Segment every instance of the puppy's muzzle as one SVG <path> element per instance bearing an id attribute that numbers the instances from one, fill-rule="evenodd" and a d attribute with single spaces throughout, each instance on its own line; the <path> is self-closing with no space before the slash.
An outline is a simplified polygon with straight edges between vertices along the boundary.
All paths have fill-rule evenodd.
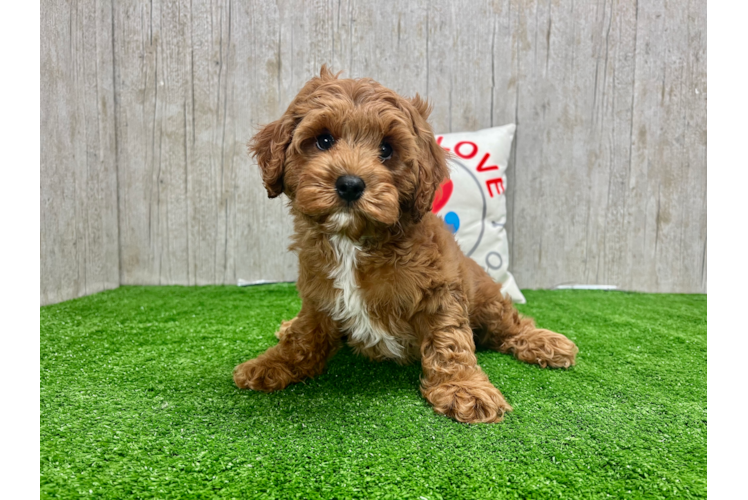
<path id="1" fill-rule="evenodd" d="M 353 202 L 360 199 L 365 189 L 365 183 L 360 177 L 351 175 L 345 175 L 338 178 L 335 184 L 338 195 L 344 200 L 348 202 Z"/>

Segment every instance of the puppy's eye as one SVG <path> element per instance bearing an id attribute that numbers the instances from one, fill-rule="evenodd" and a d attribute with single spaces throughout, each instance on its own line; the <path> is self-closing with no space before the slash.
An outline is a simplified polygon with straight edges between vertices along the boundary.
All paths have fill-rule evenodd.
<path id="1" fill-rule="evenodd" d="M 332 135 L 328 133 L 320 134 L 316 139 L 316 146 L 319 150 L 324 151 L 330 149 L 333 145 L 335 141 Z"/>
<path id="2" fill-rule="evenodd" d="M 393 149 L 388 143 L 384 142 L 379 145 L 379 156 L 380 160 L 384 161 L 388 160 L 392 157 Z"/>

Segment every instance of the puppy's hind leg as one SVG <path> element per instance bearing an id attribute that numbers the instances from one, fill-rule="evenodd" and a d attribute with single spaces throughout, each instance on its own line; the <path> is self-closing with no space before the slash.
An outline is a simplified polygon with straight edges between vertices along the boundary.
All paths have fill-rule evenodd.
<path id="1" fill-rule="evenodd" d="M 499 285 L 484 273 L 477 285 L 471 311 L 470 320 L 476 343 L 483 347 L 505 353 L 510 353 L 520 360 L 529 363 L 537 364 L 542 367 L 567 368 L 575 364 L 575 358 L 579 348 L 564 335 L 545 329 L 538 329 L 531 318 L 522 317 L 512 304 L 511 300 L 502 296 Z"/>

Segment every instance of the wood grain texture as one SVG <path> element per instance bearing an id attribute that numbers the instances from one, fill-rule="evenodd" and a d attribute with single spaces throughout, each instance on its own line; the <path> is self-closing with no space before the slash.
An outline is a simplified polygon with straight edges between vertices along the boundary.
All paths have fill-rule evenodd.
<path id="1" fill-rule="evenodd" d="M 115 125 L 112 44 L 112 11 L 110 2 L 57 2 L 44 0 L 41 6 L 41 235 L 41 304 L 47 304 L 117 287 L 119 283 L 119 271 Z"/>
<path id="2" fill-rule="evenodd" d="M 533 37 L 531 44 L 518 43 L 520 92 L 518 98 L 516 172 L 511 210 L 511 240 L 515 274 L 521 286 L 544 287 L 563 282 L 614 284 L 625 289 L 658 292 L 706 292 L 706 14 L 701 6 L 670 3 L 637 5 L 626 2 L 603 2 L 561 5 L 529 4 L 515 31 Z"/>
<path id="3" fill-rule="evenodd" d="M 656 292 L 706 292 L 706 5 L 701 2 L 591 0 L 587 2 L 492 0 L 387 1 L 327 0 L 297 2 L 155 0 L 151 2 L 123 1 L 94 9 L 102 19 L 108 11 L 113 22 L 77 26 L 76 37 L 108 42 L 113 53 L 115 120 L 91 94 L 80 94 L 69 73 L 41 96 L 48 110 L 69 101 L 79 108 L 57 109 L 60 117 L 74 116 L 91 127 L 87 112 L 97 116 L 99 133 L 108 139 L 97 146 L 108 167 L 116 164 L 117 175 L 106 177 L 102 193 L 117 179 L 119 230 L 119 281 L 124 284 L 233 284 L 239 279 L 295 280 L 296 259 L 286 251 L 291 228 L 282 199 L 267 200 L 254 162 L 247 156 L 246 143 L 259 126 L 279 117 L 301 86 L 326 62 L 347 77 L 369 76 L 405 95 L 421 94 L 433 102 L 432 124 L 437 132 L 471 130 L 516 122 L 518 129 L 509 169 L 508 202 L 511 269 L 521 287 L 536 288 L 566 283 L 613 284 L 625 289 Z M 50 171 L 47 192 L 48 228 L 60 225 L 52 219 L 68 213 L 98 213 L 71 191 L 78 164 L 58 161 L 93 143 L 87 134 L 43 145 L 43 180 Z M 54 253 L 48 244 L 45 259 L 66 270 L 89 267 L 75 252 Z M 43 21 L 43 54 L 56 52 L 61 34 Z M 99 62 L 88 78 L 101 87 L 107 60 L 99 48 Z M 51 15 L 59 17 L 67 8 L 49 2 Z M 67 279 L 42 283 L 50 291 Z M 76 234 L 69 228 L 56 234 L 58 239 Z M 83 69 L 95 59 L 80 60 Z"/>

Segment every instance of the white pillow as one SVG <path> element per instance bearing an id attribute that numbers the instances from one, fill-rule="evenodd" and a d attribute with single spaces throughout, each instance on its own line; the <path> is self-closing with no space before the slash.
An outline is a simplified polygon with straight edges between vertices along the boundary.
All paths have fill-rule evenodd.
<path id="1" fill-rule="evenodd" d="M 504 226 L 506 222 L 506 200 L 504 195 L 507 184 L 506 171 L 516 124 L 510 124 L 476 131 L 436 135 L 437 141 L 449 154 L 450 180 L 442 184 L 435 197 L 432 211 L 441 217 L 453 232 L 459 245 L 465 254 L 477 262 L 496 282 L 502 283 L 502 294 L 510 296 L 514 303 L 526 303 L 525 299 L 508 269 L 509 263 L 508 242 Z"/>

